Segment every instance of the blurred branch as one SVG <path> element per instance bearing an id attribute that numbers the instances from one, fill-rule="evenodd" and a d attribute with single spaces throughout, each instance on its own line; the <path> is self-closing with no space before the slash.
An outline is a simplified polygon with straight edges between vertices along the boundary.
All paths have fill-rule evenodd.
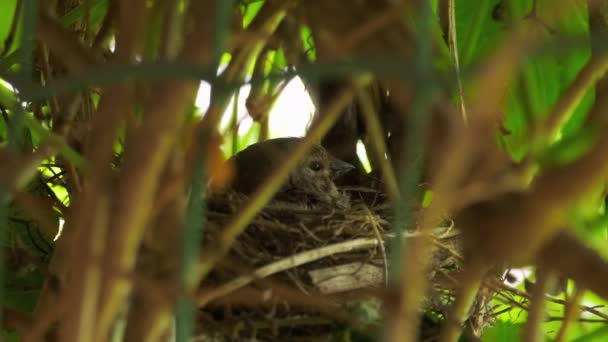
<path id="1" fill-rule="evenodd" d="M 160 3 L 163 10 L 163 18 L 159 52 L 160 60 L 170 60 L 174 58 L 179 51 L 181 40 L 181 29 L 183 29 L 183 21 L 184 19 L 179 9 L 181 4 L 179 1 L 164 0 Z"/>
<path id="2" fill-rule="evenodd" d="M 387 316 L 387 336 L 392 341 L 410 341 L 415 339 L 418 334 L 421 320 L 420 307 L 428 286 L 427 273 L 434 247 L 430 242 L 428 235 L 421 239 L 417 239 L 408 244 L 402 238 L 407 229 L 416 228 L 416 189 L 422 178 L 425 156 L 429 152 L 425 142 L 431 121 L 432 104 L 438 96 L 438 83 L 433 76 L 435 72 L 433 64 L 435 56 L 433 34 L 433 13 L 429 2 L 416 0 L 412 24 L 416 26 L 413 61 L 416 70 L 413 81 L 417 83 L 410 108 L 401 106 L 401 114 L 408 113 L 406 130 L 402 125 L 396 128 L 404 132 L 405 136 L 398 136 L 397 145 L 406 156 L 396 160 L 399 177 L 399 188 L 400 200 L 394 203 L 392 225 L 396 237 L 391 242 L 391 253 L 389 261 L 389 285 L 398 289 L 399 299 L 393 312 Z M 438 207 L 434 206 L 429 212 L 423 214 L 422 223 L 419 227 L 423 233 L 428 234 L 434 225 Z M 399 99 L 404 97 L 403 83 L 391 88 Z M 403 2 L 399 9 L 404 17 L 411 15 Z"/>
<path id="3" fill-rule="evenodd" d="M 564 320 L 555 339 L 555 342 L 562 342 L 566 341 L 569 332 L 574 322 L 578 320 L 581 313 L 580 305 L 582 301 L 585 291 L 581 286 L 577 286 L 572 297 L 571 297 L 566 305 L 564 316 Z"/>
<path id="4" fill-rule="evenodd" d="M 92 54 L 90 50 L 81 45 L 76 35 L 71 31 L 65 28 L 58 22 L 46 14 L 41 14 L 39 19 L 38 28 L 36 32 L 36 37 L 49 48 L 51 54 L 57 58 L 67 70 L 73 73 L 78 73 L 92 68 L 92 67 L 100 64 L 101 58 Z"/>
<path id="5" fill-rule="evenodd" d="M 574 280 L 579 288 L 584 288 L 592 291 L 603 298 L 608 298 L 608 262 L 602 258 L 598 252 L 588 247 L 571 233 L 566 231 L 562 231 L 546 243 L 539 252 L 536 262 L 556 272 Z"/>
<path id="6" fill-rule="evenodd" d="M 116 277 L 116 270 L 130 272 L 135 265 L 136 255 L 143 236 L 144 230 L 154 207 L 154 197 L 159 187 L 158 180 L 161 174 L 179 135 L 178 133 L 185 117 L 184 113 L 193 103 L 199 83 L 171 80 L 158 85 L 154 90 L 149 102 L 144 104 L 144 115 L 140 126 L 135 129 L 126 144 L 125 157 L 120 179 L 115 197 L 114 212 L 110 222 L 108 234 L 108 245 L 104 259 L 104 276 L 97 329 L 97 340 L 104 342 L 112 323 L 132 284 Z M 202 19 L 210 16 L 208 1 L 197 1 L 190 4 L 188 11 L 192 17 L 198 18 L 194 23 L 194 27 L 185 39 L 184 47 L 177 60 L 191 64 L 198 65 L 208 62 L 209 44 L 201 44 L 209 34 L 208 26 L 210 21 Z M 137 37 L 132 37 L 126 27 L 118 31 L 136 42 Z M 126 10 L 120 17 L 139 15 L 136 11 Z M 134 59 L 135 54 L 127 56 Z M 139 7 L 140 13 L 144 7 Z"/>
<path id="7" fill-rule="evenodd" d="M 524 326 L 522 341 L 529 342 L 539 342 L 543 340 L 543 333 L 541 327 L 545 317 L 545 294 L 550 286 L 553 276 L 551 271 L 541 268 L 537 268 L 536 275 L 536 281 L 532 290 L 532 296 L 530 305 L 528 309 L 528 317 Z"/>
<path id="8" fill-rule="evenodd" d="M 102 261 L 111 262 L 113 258 L 103 258 L 104 253 L 107 249 L 105 236 L 108 232 L 110 210 L 114 204 L 111 199 L 113 188 L 109 186 L 112 175 L 111 163 L 114 156 L 114 143 L 119 125 L 126 115 L 131 113 L 134 103 L 132 87 L 124 80 L 121 84 L 105 89 L 91 123 L 91 134 L 85 148 L 85 155 L 90 162 L 90 171 L 87 175 L 87 185 L 66 221 L 63 233 L 51 262 L 50 269 L 59 279 L 62 287 L 59 299 L 54 296 L 48 279 L 38 304 L 37 322 L 45 322 L 49 320 L 44 317 L 54 314 L 47 309 L 54 307 L 56 299 L 64 306 L 65 312 L 59 332 L 62 341 L 90 341 L 97 337 L 103 340 L 109 331 L 108 325 L 97 324 L 103 312 L 99 306 L 100 292 L 104 288 L 99 288 L 102 265 Z M 114 64 L 126 64 L 135 62 L 135 56 L 140 52 L 145 20 L 145 0 L 119 2 L 117 22 L 116 47 Z M 81 63 L 75 71 L 82 71 L 91 67 L 88 57 L 80 57 L 75 63 Z M 62 34 L 58 34 L 57 43 L 74 42 Z M 78 45 L 73 44 L 67 48 L 81 49 Z M 74 52 L 67 57 L 80 56 L 78 52 Z M 116 268 L 109 270 L 105 271 L 120 272 Z M 42 328 L 38 330 L 43 334 L 46 329 Z M 52 51 L 52 42 L 47 43 Z M 55 25 L 57 32 L 62 31 Z"/>
<path id="9" fill-rule="evenodd" d="M 39 18 L 38 19 L 39 7 L 39 1 L 35 0 L 20 0 L 23 1 L 20 22 L 21 26 L 19 47 L 20 47 L 18 55 L 21 66 L 19 73 L 22 75 L 23 79 L 30 79 L 33 73 L 35 42 L 30 38 L 35 36 L 37 29 Z"/>
<path id="10" fill-rule="evenodd" d="M 608 68 L 608 54 L 605 47 L 605 39 L 608 32 L 608 0 L 589 0 L 587 5 L 589 20 L 589 27 L 591 42 L 592 61 L 596 59 L 605 62 L 601 64 L 603 66 L 601 79 L 597 80 L 596 89 L 596 93 L 601 92 L 606 92 L 608 87 L 608 76 L 605 75 Z M 587 123 L 593 123 L 606 122 L 608 118 L 604 111 L 597 108 L 590 112 L 587 118 Z"/>
<path id="11" fill-rule="evenodd" d="M 458 51 L 457 38 L 456 24 L 455 9 L 455 0 L 448 0 L 448 13 L 449 31 L 448 43 L 450 51 L 451 52 L 455 70 L 459 102 L 459 106 L 460 112 L 462 119 L 465 125 L 468 121 L 465 100 L 460 67 L 460 60 Z"/>
<path id="12" fill-rule="evenodd" d="M 445 320 L 444 324 L 441 329 L 438 342 L 448 342 L 457 341 L 462 329 L 463 324 L 469 316 L 470 309 L 473 304 L 487 270 L 485 266 L 477 262 L 470 262 L 465 264 L 465 268 L 460 277 L 454 303 L 451 306 Z"/>
<path id="13" fill-rule="evenodd" d="M 398 201 L 400 196 L 397 179 L 393 169 L 387 157 L 387 149 L 382 127 L 377 113 L 374 108 L 370 94 L 362 88 L 356 88 L 357 95 L 361 108 L 367 131 L 371 140 L 370 143 L 372 147 L 375 158 L 378 163 L 381 173 L 386 184 L 386 189 L 392 201 Z"/>
<path id="14" fill-rule="evenodd" d="M 16 331 L 19 336 L 24 336 L 26 331 L 29 329 L 32 323 L 32 319 L 27 315 L 17 311 L 7 308 L 3 308 L 1 316 L 2 318 L 2 325 L 3 329 L 12 330 Z"/>

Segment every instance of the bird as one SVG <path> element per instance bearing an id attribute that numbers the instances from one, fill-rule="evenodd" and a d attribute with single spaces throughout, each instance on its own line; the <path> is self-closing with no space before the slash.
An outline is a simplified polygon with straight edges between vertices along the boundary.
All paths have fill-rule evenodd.
<path id="1" fill-rule="evenodd" d="M 308 210 L 333 209 L 349 209 L 351 204 L 349 196 L 338 188 L 333 181 L 356 167 L 334 157 L 321 145 L 315 144 L 310 151 L 290 174 L 273 198 L 266 207 L 273 209 L 290 208 Z M 229 161 L 233 165 L 235 176 L 230 187 L 235 192 L 250 196 L 272 173 L 281 161 L 303 138 L 293 137 L 285 137 L 266 140 L 253 144 L 232 156 Z"/>

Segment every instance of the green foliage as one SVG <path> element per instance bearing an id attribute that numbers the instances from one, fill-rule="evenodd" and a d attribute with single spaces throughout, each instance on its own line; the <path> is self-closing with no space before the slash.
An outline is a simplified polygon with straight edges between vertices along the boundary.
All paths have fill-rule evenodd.
<path id="1" fill-rule="evenodd" d="M 517 341 L 521 340 L 521 335 L 523 324 L 519 323 L 516 324 L 508 321 L 500 321 L 494 326 L 486 329 L 482 337 L 482 342 L 506 342 Z"/>
<path id="2" fill-rule="evenodd" d="M 17 0 L 4 0 L 0 5 L 0 43 L 5 44 L 7 38 L 8 38 L 11 27 L 13 21 Z M 0 49 L 0 53 L 7 54 L 14 51 L 17 45 L 15 44 L 19 38 L 19 33 L 15 39 L 14 43 L 6 52 L 3 45 Z"/>
<path id="3" fill-rule="evenodd" d="M 264 2 L 263 0 L 245 0 L 241 2 L 240 7 L 243 18 L 243 28 L 247 28 L 251 23 L 260 10 Z"/>
<path id="4" fill-rule="evenodd" d="M 500 137 L 511 157 L 518 162 L 529 157 L 542 168 L 564 164 L 581 156 L 594 142 L 596 133 L 583 126 L 594 99 L 592 88 L 585 92 L 573 110 L 569 112 L 556 137 L 537 137 L 534 130 L 547 116 L 590 58 L 589 28 L 585 1 L 572 2 L 567 15 L 557 22 L 546 22 L 553 0 L 538 0 L 536 13 L 530 0 L 466 0 L 455 2 L 458 53 L 465 78 L 465 87 L 479 66 L 494 52 L 515 25 L 526 21 L 542 32 L 545 43 L 528 56 L 510 84 L 503 100 L 503 125 L 509 133 Z M 225 52 L 234 1 L 221 1 L 216 11 L 217 22 L 214 33 L 214 66 L 204 69 L 169 64 L 166 68 L 142 65 L 91 71 L 81 75 L 70 76 L 48 87 L 37 86 L 15 77 L 15 70 L 27 71 L 32 65 L 30 59 L 36 22 L 36 2 L 24 0 L 25 15 L 21 14 L 14 39 L 7 51 L 0 45 L 0 102 L 11 118 L 19 116 L 22 124 L 10 127 L 5 120 L 0 120 L 0 145 L 4 148 L 14 135 L 20 137 L 18 148 L 31 153 L 45 143 L 55 148 L 59 156 L 76 167 L 86 168 L 81 155 L 53 133 L 51 122 L 34 117 L 31 101 L 23 110 L 21 103 L 24 99 L 41 101 L 43 114 L 49 112 L 47 101 L 50 96 L 97 85 L 108 84 L 128 77 L 146 80 L 163 78 L 168 75 L 189 79 L 215 81 L 217 67 L 228 63 L 232 56 Z M 331 62 L 325 65 L 305 65 L 299 71 L 302 77 L 312 80 L 364 71 L 373 71 L 379 74 L 425 81 L 435 72 L 444 73 L 446 68 L 435 70 L 437 65 L 452 65 L 444 54 L 439 61 L 420 57 L 420 64 L 406 71 L 400 63 L 352 60 Z M 51 242 L 40 234 L 36 221 L 8 204 L 0 221 L 0 245 L 9 252 L 25 251 L 37 258 L 46 258 L 50 252 Z M 608 222 L 604 189 L 598 188 L 595 194 L 573 208 L 569 216 L 570 223 L 582 239 L 608 257 L 605 247 Z M 4 289 L 2 302 L 4 306 L 23 312 L 32 312 L 42 283 L 42 274 L 34 269 L 13 269 L 3 264 Z M 286 75 L 290 77 L 285 51 L 269 50 L 262 73 L 251 82 L 265 95 L 275 95 Z M 483 341 L 512 341 L 520 338 L 525 316 L 515 309 L 501 317 L 498 323 L 484 332 Z M 241 150 L 259 139 L 262 128 L 258 121 L 247 130 L 236 131 L 227 125 L 222 127 L 223 141 L 222 149 L 227 157 Z M 596 325 L 575 323 L 569 338 L 579 341 L 600 341 L 608 338 L 608 329 Z M 0 5 L 0 44 L 6 41 L 13 21 L 17 0 L 1 0 Z M 110 0 L 91 0 L 89 14 L 92 32 L 98 29 L 109 8 Z M 239 3 L 243 28 L 249 27 L 262 7 L 264 1 L 244 0 Z M 160 43 L 161 21 L 157 15 L 146 41 L 145 59 L 152 59 Z M 299 37 L 306 51 L 308 62 L 316 62 L 315 40 L 309 27 L 301 26 Z M 194 209 L 202 207 L 199 197 L 191 196 L 187 226 L 191 233 L 202 225 L 202 214 Z M 437 35 L 437 1 L 433 1 L 433 24 L 425 25 L 430 34 L 420 37 L 422 47 L 417 53 L 430 53 L 431 44 L 428 37 Z M 66 28 L 83 22 L 86 7 L 80 4 L 60 19 Z M 412 115 L 417 117 L 421 126 L 431 100 L 422 91 Z M 70 196 L 62 185 L 47 184 L 58 198 L 68 205 Z M 547 337 L 553 337 L 562 322 L 552 322 L 543 326 Z M 126 128 L 122 128 L 114 148 L 117 155 L 122 154 Z M 607 305 L 606 301 L 588 293 L 584 299 L 590 305 Z M 417 193 L 426 207 L 431 201 L 434 193 L 422 190 Z M 188 269 L 196 253 L 190 248 L 184 254 L 184 269 Z M 40 191 L 39 178 L 29 183 L 28 192 Z M 351 340 L 353 332 L 346 330 L 340 340 Z M 232 124 L 235 113 L 226 112 L 225 116 Z M 549 310 L 562 310 L 563 306 L 549 304 Z M 20 95 L 9 86 L 8 79 L 20 90 Z M 191 189 L 200 190 L 203 184 L 193 183 Z M 230 84 L 227 90 L 231 91 L 243 84 Z M 188 235 L 187 241 L 197 241 L 198 236 Z M 567 39 L 577 44 L 560 46 Z M 360 314 L 377 314 L 372 310 L 363 310 Z M 50 176 L 49 171 L 42 171 L 42 175 Z M 414 186 L 415 180 L 403 186 Z M 192 318 L 184 313 L 185 321 Z M 4 332 L 6 340 L 13 339 Z M 94 95 L 95 106 L 99 98 Z M 418 82 L 425 85 L 433 82 Z"/>
<path id="5" fill-rule="evenodd" d="M 31 313 L 34 310 L 39 293 L 42 286 L 43 276 L 37 269 L 25 269 L 17 272 L 6 270 L 5 271 L 4 295 L 2 301 L 5 306 L 11 309 L 18 311 Z"/>

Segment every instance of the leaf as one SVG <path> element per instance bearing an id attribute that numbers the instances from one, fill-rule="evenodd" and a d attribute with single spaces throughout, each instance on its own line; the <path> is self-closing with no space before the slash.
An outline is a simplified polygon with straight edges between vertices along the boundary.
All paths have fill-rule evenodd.
<path id="1" fill-rule="evenodd" d="M 31 313 L 35 308 L 36 302 L 43 284 L 43 275 L 36 269 L 30 271 L 25 273 L 16 273 L 6 269 L 4 271 L 5 284 L 2 302 L 4 306 L 8 307 L 17 311 Z"/>
<path id="2" fill-rule="evenodd" d="M 571 340 L 571 342 L 596 342 L 605 341 L 608 337 L 608 326 L 604 325 L 603 325 L 592 331 L 591 332 L 576 339 Z"/>
<path id="3" fill-rule="evenodd" d="M 312 62 L 316 61 L 316 51 L 314 41 L 311 30 L 308 26 L 303 26 L 301 29 L 301 38 L 303 43 L 307 58 Z"/>
<path id="4" fill-rule="evenodd" d="M 90 19 L 93 27 L 95 27 L 99 25 L 107 12 L 109 5 L 109 0 L 90 0 Z M 62 17 L 61 21 L 63 25 L 67 27 L 72 25 L 78 22 L 85 16 L 86 7 L 84 3 L 71 10 Z"/>
<path id="5" fill-rule="evenodd" d="M 99 27 L 109 7 L 109 0 L 91 0 L 90 7 L 90 18 L 91 26 L 95 28 Z M 62 17 L 61 21 L 64 26 L 68 27 L 74 24 L 83 18 L 85 13 L 86 5 L 83 3 L 70 11 Z M 16 63 L 18 62 L 19 54 L 20 54 L 19 50 L 11 49 L 11 53 L 0 60 L 0 68 L 8 69 Z M 2 5 L 0 5 L 0 14 L 2 11 Z M 10 16 L 12 17 L 12 12 L 10 12 Z M 16 0 L 8 0 L 12 2 Z M 15 44 L 15 48 L 19 47 Z"/>
<path id="6" fill-rule="evenodd" d="M 250 1 L 244 1 L 244 3 L 241 7 L 241 11 L 243 15 L 243 28 L 247 28 L 251 23 L 260 10 L 264 3 L 263 0 L 254 1 L 248 0 Z"/>
<path id="7" fill-rule="evenodd" d="M 3 53 L 4 46 L 5 42 L 8 37 L 13 20 L 17 0 L 3 0 L 0 4 L 0 45 L 0 53 Z M 13 46 L 11 46 L 9 51 L 13 51 L 18 40 L 18 37 L 14 37 Z"/>
<path id="8" fill-rule="evenodd" d="M 463 66 L 473 63 L 483 56 L 498 42 L 504 31 L 503 24 L 492 19 L 492 9 L 495 1 L 485 0 L 468 0 L 455 2 L 456 31 L 458 32 L 458 46 L 460 61 Z"/>
<path id="9" fill-rule="evenodd" d="M 0 105 L 1 105 L 5 108 L 16 108 L 18 105 L 18 101 L 12 89 L 10 88 L 8 83 L 5 83 L 1 78 L 0 80 Z"/>
<path id="10" fill-rule="evenodd" d="M 482 342 L 504 342 L 519 341 L 522 332 L 523 324 L 516 324 L 506 321 L 498 321 L 496 325 L 490 328 L 486 328 L 482 336 Z"/>

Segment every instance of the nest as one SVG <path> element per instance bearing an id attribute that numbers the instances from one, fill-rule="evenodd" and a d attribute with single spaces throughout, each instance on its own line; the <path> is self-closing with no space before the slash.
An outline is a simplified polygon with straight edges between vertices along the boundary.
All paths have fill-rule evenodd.
<path id="1" fill-rule="evenodd" d="M 273 341 L 278 340 L 328 340 L 338 334 L 354 333 L 372 336 L 380 321 L 382 300 L 385 296 L 389 250 L 387 243 L 395 236 L 390 226 L 392 212 L 382 196 L 353 191 L 353 207 L 343 211 L 317 211 L 290 209 L 275 210 L 267 209 L 257 215 L 235 242 L 228 258 L 216 266 L 211 276 L 206 280 L 201 302 L 204 306 L 199 317 L 201 340 L 221 340 L 248 339 Z M 449 223 L 444 226 L 436 228 L 430 237 L 435 247 L 428 277 L 430 288 L 424 303 L 425 312 L 420 339 L 431 341 L 438 331 L 438 324 L 454 297 L 454 280 L 450 275 L 459 270 L 461 262 L 458 232 Z M 215 195 L 209 202 L 206 238 L 208 244 L 216 243 L 223 228 L 242 204 L 243 198 L 233 194 Z M 479 331 L 492 320 L 486 306 L 492 293 L 486 292 L 478 302 L 469 319 L 472 330 Z M 405 233 L 405 238 L 414 239 L 423 236 L 414 229 Z"/>

